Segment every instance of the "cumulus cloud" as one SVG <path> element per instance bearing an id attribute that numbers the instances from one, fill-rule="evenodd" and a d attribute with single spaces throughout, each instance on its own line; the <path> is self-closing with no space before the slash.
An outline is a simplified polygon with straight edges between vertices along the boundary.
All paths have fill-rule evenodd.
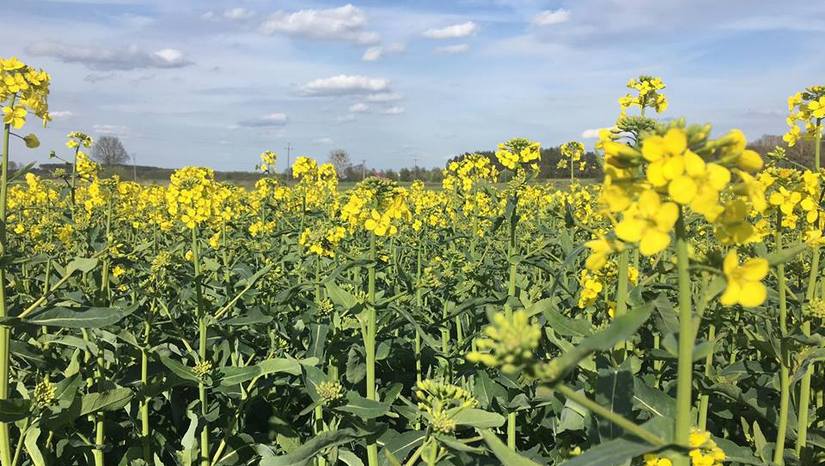
<path id="1" fill-rule="evenodd" d="M 71 111 L 50 111 L 49 114 L 53 119 L 63 119 L 72 117 L 75 114 Z"/>
<path id="2" fill-rule="evenodd" d="M 387 79 L 370 77 L 358 75 L 342 75 L 344 74 L 327 78 L 317 79 L 304 84 L 301 88 L 301 93 L 308 96 L 327 96 L 342 95 L 365 94 L 373 94 L 389 90 L 390 83 Z"/>
<path id="3" fill-rule="evenodd" d="M 271 113 L 257 118 L 240 121 L 237 126 L 255 128 L 277 127 L 285 125 L 289 119 L 285 113 L 275 112 L 277 113 Z"/>
<path id="4" fill-rule="evenodd" d="M 307 9 L 291 12 L 278 11 L 269 16 L 260 26 L 260 32 L 267 35 L 278 33 L 318 40 L 342 40 L 367 45 L 377 43 L 380 39 L 377 33 L 366 30 L 367 22 L 366 14 L 360 9 L 350 4 L 341 7 L 328 9 Z"/>
<path id="5" fill-rule="evenodd" d="M 581 133 L 581 137 L 585 139 L 594 139 L 599 137 L 599 132 L 604 128 L 593 128 L 591 129 L 587 129 L 585 130 Z"/>
<path id="6" fill-rule="evenodd" d="M 382 113 L 388 115 L 396 115 L 401 114 L 405 112 L 405 108 L 401 106 L 393 106 L 383 110 Z"/>
<path id="7" fill-rule="evenodd" d="M 127 135 L 128 131 L 127 127 L 121 125 L 103 124 L 93 124 L 92 127 L 94 133 L 100 135 L 105 135 L 118 136 L 122 137 Z"/>
<path id="8" fill-rule="evenodd" d="M 67 63 L 78 63 L 95 70 L 129 70 L 147 68 L 179 68 L 193 64 L 179 49 L 167 48 L 154 51 L 147 51 L 135 46 L 131 46 L 124 49 L 117 49 L 92 46 L 88 47 L 67 45 L 55 42 L 40 42 L 29 46 L 25 49 L 31 55 L 51 57 Z"/>
<path id="9" fill-rule="evenodd" d="M 228 9 L 223 12 L 223 17 L 230 20 L 239 21 L 249 19 L 253 17 L 255 13 L 245 8 L 239 7 Z"/>
<path id="10" fill-rule="evenodd" d="M 435 53 L 448 54 L 457 54 L 466 53 L 470 48 L 469 44 L 457 44 L 453 45 L 435 47 Z"/>
<path id="11" fill-rule="evenodd" d="M 546 10 L 539 13 L 532 18 L 532 24 L 539 26 L 549 26 L 563 23 L 569 21 L 571 16 L 570 11 L 563 9 L 559 9 L 555 10 Z"/>
<path id="12" fill-rule="evenodd" d="M 362 61 L 376 61 L 386 56 L 403 52 L 406 47 L 402 44 L 397 43 L 393 44 L 390 44 L 386 46 L 375 46 L 367 48 L 362 56 Z"/>
<path id="13" fill-rule="evenodd" d="M 355 113 L 361 113 L 366 112 L 369 110 L 369 106 L 364 103 L 360 102 L 354 104 L 349 107 L 349 111 Z"/>
<path id="14" fill-rule="evenodd" d="M 388 102 L 395 101 L 403 99 L 403 96 L 400 94 L 392 92 L 382 92 L 380 93 L 370 94 L 366 96 L 366 100 L 370 102 Z"/>
<path id="15" fill-rule="evenodd" d="M 474 21 L 468 21 L 464 23 L 456 24 L 441 28 L 434 28 L 426 30 L 421 34 L 425 37 L 438 40 L 460 38 L 466 37 L 474 34 L 478 31 L 479 27 Z"/>

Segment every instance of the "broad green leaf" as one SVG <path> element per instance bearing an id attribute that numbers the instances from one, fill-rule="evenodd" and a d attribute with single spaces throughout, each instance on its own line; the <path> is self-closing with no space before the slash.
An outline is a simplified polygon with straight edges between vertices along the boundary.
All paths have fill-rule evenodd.
<path id="1" fill-rule="evenodd" d="M 498 427 L 502 426 L 505 422 L 505 418 L 499 414 L 475 408 L 470 408 L 466 409 L 463 409 L 451 417 L 459 425 L 463 425 L 483 429 Z"/>
<path id="2" fill-rule="evenodd" d="M 389 409 L 389 405 L 381 402 L 364 398 L 352 392 L 347 395 L 348 401 L 346 405 L 335 408 L 336 411 L 351 413 L 363 419 L 371 419 L 379 417 L 385 414 Z"/>
<path id="3" fill-rule="evenodd" d="M 97 392 L 84 395 L 81 400 L 81 416 L 102 411 L 114 411 L 122 408 L 127 405 L 133 396 L 133 391 L 127 388 L 117 388 L 103 392 Z"/>
<path id="4" fill-rule="evenodd" d="M 313 458 L 323 450 L 327 448 L 349 442 L 357 436 L 353 429 L 346 428 L 335 431 L 329 431 L 320 433 L 287 455 L 264 458 L 259 462 L 260 466 L 304 466 Z"/>
<path id="5" fill-rule="evenodd" d="M 89 307 L 82 310 L 65 307 L 52 307 L 36 312 L 22 320 L 30 324 L 53 327 L 83 329 L 101 328 L 113 325 L 134 312 L 138 306 L 133 305 L 126 307 Z"/>
<path id="6" fill-rule="evenodd" d="M 66 267 L 64 276 L 70 275 L 77 271 L 84 273 L 88 273 L 95 269 L 98 265 L 98 260 L 95 258 L 74 258 Z"/>
<path id="7" fill-rule="evenodd" d="M 502 465 L 513 466 L 539 466 L 537 463 L 519 454 L 505 445 L 492 431 L 484 429 L 486 430 L 478 430 L 485 442 L 492 452 L 501 463 Z"/>
<path id="8" fill-rule="evenodd" d="M 0 399 L 0 422 L 11 423 L 25 418 L 29 416 L 31 412 L 31 401 L 27 399 Z"/>

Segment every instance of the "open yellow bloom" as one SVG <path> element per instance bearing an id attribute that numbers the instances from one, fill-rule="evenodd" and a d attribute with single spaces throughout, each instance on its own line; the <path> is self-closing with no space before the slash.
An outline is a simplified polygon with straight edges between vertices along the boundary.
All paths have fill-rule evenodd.
<path id="1" fill-rule="evenodd" d="M 656 187 L 664 187 L 672 180 L 682 175 L 685 169 L 684 154 L 687 150 L 687 136 L 683 129 L 676 128 L 670 128 L 664 136 L 649 136 L 643 141 L 642 154 L 645 159 L 650 162 L 646 173 L 648 181 Z"/>
<path id="2" fill-rule="evenodd" d="M 18 107 L 11 108 L 7 106 L 3 108 L 3 123 L 9 125 L 14 128 L 17 129 L 21 128 L 25 123 L 25 118 L 27 114 L 26 108 Z"/>
<path id="3" fill-rule="evenodd" d="M 665 249 L 671 242 L 670 234 L 679 216 L 678 206 L 671 202 L 661 202 L 659 195 L 654 190 L 647 190 L 640 195 L 638 201 L 625 212 L 622 220 L 615 228 L 616 235 L 622 240 L 634 243 L 639 242 L 639 249 L 642 254 L 647 256 L 655 254 Z"/>
<path id="4" fill-rule="evenodd" d="M 714 221 L 723 210 L 719 202 L 719 193 L 729 183 L 731 176 L 729 169 L 714 163 L 706 164 L 701 157 L 688 150 L 683 157 L 685 164 L 685 173 L 672 181 L 667 188 L 672 199 L 682 205 L 690 205 L 691 209 L 705 216 L 708 221 Z"/>
<path id="5" fill-rule="evenodd" d="M 723 269 L 728 285 L 719 300 L 724 306 L 739 304 L 745 307 L 754 307 L 763 303 L 768 295 L 765 285 L 761 281 L 767 275 L 769 268 L 767 260 L 760 258 L 750 258 L 740 265 L 737 252 L 734 248 L 726 256 L 723 263 Z"/>

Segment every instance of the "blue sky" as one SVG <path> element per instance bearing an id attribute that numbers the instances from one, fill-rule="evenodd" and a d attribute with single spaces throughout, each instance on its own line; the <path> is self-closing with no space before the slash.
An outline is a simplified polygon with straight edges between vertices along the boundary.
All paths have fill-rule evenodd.
<path id="1" fill-rule="evenodd" d="M 118 135 L 139 163 L 171 167 L 195 164 L 224 169 L 254 169 L 259 152 L 269 149 L 280 153 L 279 167 L 285 167 L 287 143 L 294 147 L 293 154 L 325 159 L 331 149 L 341 148 L 373 167 L 440 166 L 454 154 L 490 147 L 513 136 L 530 137 L 550 147 L 576 138 L 591 146 L 593 130 L 613 124 L 627 79 L 643 73 L 664 78 L 671 107 L 663 116 L 713 123 L 716 130 L 742 128 L 750 138 L 784 132 L 785 98 L 805 86 L 825 83 L 825 1 L 589 0 L 562 1 L 509 0 L 309 2 L 256 0 L 213 1 L 209 0 L 0 0 L 4 13 L 0 30 L 0 56 L 15 55 L 53 75 L 50 105 L 56 121 L 38 132 L 44 145 L 36 151 L 13 153 L 17 161 L 46 161 L 49 149 L 62 149 L 65 133 L 72 130 Z"/>

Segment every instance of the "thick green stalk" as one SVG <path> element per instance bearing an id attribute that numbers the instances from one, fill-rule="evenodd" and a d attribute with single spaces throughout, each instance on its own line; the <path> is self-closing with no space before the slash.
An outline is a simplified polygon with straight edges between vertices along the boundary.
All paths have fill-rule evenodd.
<path id="1" fill-rule="evenodd" d="M 703 430 L 706 430 L 709 399 L 709 395 L 703 394 L 700 398 L 699 414 L 698 427 Z M 706 357 L 704 373 L 706 377 L 710 377 L 715 351 L 715 344 Z M 716 332 L 715 324 L 710 324 L 707 336 L 708 342 L 713 342 Z"/>
<path id="2" fill-rule="evenodd" d="M 377 323 L 377 318 L 375 305 L 376 283 L 376 264 L 377 254 L 376 239 L 374 234 L 370 234 L 370 264 L 368 270 L 368 298 L 366 332 L 364 339 L 366 358 L 366 398 L 370 400 L 377 400 L 376 393 L 375 366 L 375 358 Z M 378 466 L 378 451 L 376 441 L 370 441 L 367 446 L 368 466 Z"/>
<path id="3" fill-rule="evenodd" d="M 627 313 L 628 289 L 629 249 L 624 249 L 619 256 L 616 299 L 616 305 L 615 316 L 618 317 Z"/>
<path id="4" fill-rule="evenodd" d="M 688 445 L 692 422 L 691 410 L 692 400 L 693 357 L 694 336 L 689 269 L 688 242 L 684 222 L 683 212 L 680 213 L 676 228 L 676 250 L 677 254 L 679 322 L 677 389 L 675 429 L 675 442 L 680 445 Z M 687 466 L 690 461 L 686 455 L 681 454 L 676 457 L 674 462 L 675 466 Z"/>
<path id="5" fill-rule="evenodd" d="M 149 414 L 149 403 L 150 399 L 148 395 L 144 393 L 140 406 L 141 428 L 141 437 L 143 445 L 143 451 L 144 459 L 147 464 L 153 464 L 151 446 L 151 432 Z M 151 325 L 148 319 L 144 323 L 144 346 L 141 351 L 141 386 L 143 390 L 147 390 L 148 386 L 148 347 L 150 343 L 150 331 Z"/>
<path id="6" fill-rule="evenodd" d="M 0 255 L 6 255 L 6 218 L 9 151 L 10 125 L 6 123 L 3 128 L 2 164 L 0 170 Z M 0 400 L 8 399 L 9 381 L 9 349 L 10 329 L 6 326 L 0 326 Z M 0 426 L 0 463 L 4 466 L 11 466 L 12 458 L 9 427 L 9 423 L 2 422 Z M 6 273 L 5 266 L 0 266 L 0 319 L 8 316 L 6 293 Z"/>
<path id="7" fill-rule="evenodd" d="M 508 288 L 508 296 L 512 298 L 516 296 L 516 286 L 517 264 L 515 260 L 518 245 L 517 244 L 516 228 L 517 226 L 515 222 L 511 222 L 509 236 L 508 260 L 510 265 Z M 507 444 L 509 448 L 515 450 L 517 441 L 517 435 L 516 430 L 517 420 L 516 411 L 508 412 L 507 421 Z M 512 215 L 516 215 L 515 211 Z"/>
<path id="8" fill-rule="evenodd" d="M 208 329 L 205 309 L 203 305 L 203 301 L 201 283 L 201 272 L 199 260 L 199 249 L 197 228 L 191 228 L 191 242 L 192 256 L 195 278 L 199 336 L 199 361 L 203 364 L 207 362 L 207 333 Z M 201 432 L 200 451 L 200 460 L 201 466 L 210 466 L 209 447 L 209 432 L 208 425 L 204 425 Z M 206 424 L 207 408 L 208 410 L 206 388 L 204 381 L 199 381 L 199 399 L 201 406 L 201 416 Z"/>
<path id="9" fill-rule="evenodd" d="M 807 437 L 811 391 L 811 382 L 813 371 L 812 363 L 807 368 L 800 382 L 800 390 L 798 414 L 797 435 L 795 449 L 797 456 L 800 456 L 807 443 Z M 820 251 L 818 245 L 812 249 L 812 259 L 808 285 L 806 293 L 806 301 L 810 304 L 815 297 L 815 293 L 819 272 Z M 818 172 L 820 168 L 820 158 L 822 131 L 821 123 L 818 122 L 816 127 L 815 144 L 815 168 Z M 803 315 L 803 321 L 801 325 L 801 329 L 804 335 L 810 336 L 811 330 L 811 320 Z M 820 220 L 819 224 L 821 229 L 822 224 Z"/>
<path id="10" fill-rule="evenodd" d="M 779 416 L 774 453 L 773 462 L 781 466 L 784 462 L 784 449 L 786 438 L 788 422 L 790 390 L 790 385 L 789 370 L 787 356 L 784 349 L 780 355 L 780 397 Z M 784 264 L 781 263 L 776 266 L 778 292 L 779 298 L 779 320 L 781 336 L 784 338 L 787 334 L 787 315 L 786 282 L 784 268 Z M 778 251 L 782 249 L 781 222 L 781 211 L 777 216 L 777 221 L 775 237 L 775 249 Z"/>

